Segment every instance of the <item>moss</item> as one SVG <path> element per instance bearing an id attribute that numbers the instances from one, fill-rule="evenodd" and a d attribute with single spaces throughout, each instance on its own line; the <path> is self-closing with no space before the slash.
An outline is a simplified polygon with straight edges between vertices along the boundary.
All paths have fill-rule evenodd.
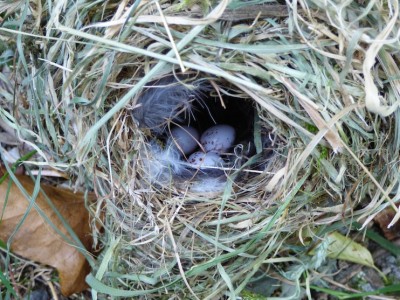
<path id="1" fill-rule="evenodd" d="M 242 300 L 266 300 L 267 298 L 261 295 L 251 292 L 247 290 L 243 290 L 240 295 L 242 298 Z"/>
<path id="2" fill-rule="evenodd" d="M 205 13 L 209 11 L 209 9 L 212 5 L 212 1 L 206 0 L 183 0 L 179 6 L 178 7 L 179 10 L 184 10 L 193 8 L 194 6 L 198 6 L 200 7 L 202 12 Z"/>

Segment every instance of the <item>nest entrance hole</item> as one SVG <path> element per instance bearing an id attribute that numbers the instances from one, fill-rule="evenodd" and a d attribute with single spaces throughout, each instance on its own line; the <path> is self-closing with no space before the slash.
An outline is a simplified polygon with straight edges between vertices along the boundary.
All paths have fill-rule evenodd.
<path id="1" fill-rule="evenodd" d="M 186 125 L 194 127 L 201 133 L 215 125 L 224 124 L 232 126 L 236 132 L 235 144 L 245 141 L 253 141 L 253 136 L 255 109 L 253 102 L 249 100 L 232 96 L 213 96 L 212 92 L 208 95 L 203 95 L 203 97 L 194 101 L 191 113 L 183 112 L 180 119 L 184 120 L 178 124 L 180 125 Z"/>
<path id="2" fill-rule="evenodd" d="M 133 112 L 133 116 L 141 128 L 150 130 L 149 142 L 144 149 L 149 153 L 144 156 L 144 165 L 151 182 L 167 186 L 173 181 L 176 186 L 190 184 L 199 185 L 203 191 L 202 181 L 206 183 L 206 187 L 211 191 L 219 191 L 223 186 L 229 173 L 239 171 L 240 175 L 236 175 L 235 181 L 245 182 L 251 177 L 258 174 L 263 155 L 251 160 L 251 165 L 247 163 L 256 153 L 254 138 L 261 136 L 255 134 L 255 124 L 258 112 L 253 101 L 240 93 L 235 94 L 235 89 L 227 82 L 222 80 L 217 82 L 225 90 L 220 90 L 220 95 L 206 80 L 183 77 L 178 79 L 170 75 L 149 84 L 138 100 L 138 106 Z M 198 147 L 185 153 L 175 143 L 171 134 L 175 127 L 191 126 L 197 130 L 200 136 L 207 130 L 216 125 L 229 125 L 235 129 L 235 138 L 230 148 L 217 153 L 203 149 L 198 140 Z M 199 165 L 204 157 L 200 152 L 204 151 L 211 164 L 204 166 Z M 216 138 L 221 142 L 224 137 L 219 134 Z M 209 179 L 215 178 L 212 189 Z M 241 168 L 246 163 L 245 171 L 242 175 Z M 255 167 L 255 172 L 248 172 Z"/>

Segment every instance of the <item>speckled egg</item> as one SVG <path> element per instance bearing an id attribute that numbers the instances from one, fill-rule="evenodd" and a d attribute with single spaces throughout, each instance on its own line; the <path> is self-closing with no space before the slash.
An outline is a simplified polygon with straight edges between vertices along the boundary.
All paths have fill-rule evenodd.
<path id="1" fill-rule="evenodd" d="M 235 130 L 232 126 L 228 125 L 220 124 L 222 125 L 216 125 L 206 130 L 202 135 L 200 139 L 200 142 L 207 153 L 211 151 L 221 153 L 226 151 L 233 145 L 236 135 Z"/>
<path id="2" fill-rule="evenodd" d="M 222 165 L 223 161 L 222 159 L 217 153 L 213 152 L 203 153 L 205 152 L 197 151 L 199 152 L 195 152 L 189 156 L 188 161 L 189 164 L 196 168 L 217 167 Z"/>
<path id="3" fill-rule="evenodd" d="M 188 126 L 183 126 L 179 127 L 176 127 L 171 130 L 171 134 L 172 142 L 175 144 L 179 151 L 185 155 L 189 154 L 195 150 L 198 147 L 199 133 L 194 127 Z"/>

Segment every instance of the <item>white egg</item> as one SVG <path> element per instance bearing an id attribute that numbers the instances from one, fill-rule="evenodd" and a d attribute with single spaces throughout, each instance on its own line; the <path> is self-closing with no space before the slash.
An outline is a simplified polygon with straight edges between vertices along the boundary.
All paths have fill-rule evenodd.
<path id="1" fill-rule="evenodd" d="M 205 152 L 198 151 L 189 156 L 188 161 L 189 164 L 196 168 L 217 167 L 222 165 L 223 161 L 222 159 L 217 153 L 213 152 L 203 153 Z"/>
<path id="2" fill-rule="evenodd" d="M 188 126 L 183 126 L 179 127 L 176 127 L 171 130 L 171 136 L 173 144 L 177 147 L 179 151 L 185 155 L 186 155 L 192 152 L 198 147 L 199 133 L 194 127 Z"/>
<path id="3" fill-rule="evenodd" d="M 233 144 L 236 136 L 235 131 L 233 127 L 229 125 L 225 125 L 221 124 L 222 125 L 216 125 L 206 130 L 201 136 L 200 141 L 203 147 L 206 152 L 213 151 L 220 153 L 228 150 Z"/>

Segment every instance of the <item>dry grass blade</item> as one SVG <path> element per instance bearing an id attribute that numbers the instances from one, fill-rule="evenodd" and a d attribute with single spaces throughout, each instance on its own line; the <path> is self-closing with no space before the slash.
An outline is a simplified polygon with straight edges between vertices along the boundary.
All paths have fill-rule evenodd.
<path id="1" fill-rule="evenodd" d="M 298 97 L 298 101 L 308 114 L 310 118 L 318 128 L 320 131 L 327 127 L 325 120 L 321 116 L 318 111 L 318 107 L 316 107 L 311 100 L 304 95 L 299 92 L 293 84 L 293 83 L 286 79 L 282 78 L 282 82 L 285 84 L 288 89 L 294 96 Z M 342 143 L 335 128 L 331 128 L 326 131 L 325 137 L 331 146 L 335 153 L 341 152 L 343 147 Z"/>

